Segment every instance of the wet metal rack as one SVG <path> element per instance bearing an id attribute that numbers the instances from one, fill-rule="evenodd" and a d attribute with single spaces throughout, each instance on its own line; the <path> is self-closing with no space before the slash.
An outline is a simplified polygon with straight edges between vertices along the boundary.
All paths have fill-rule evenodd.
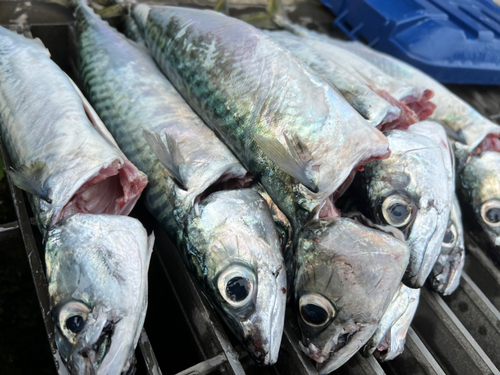
<path id="1" fill-rule="evenodd" d="M 257 367 L 226 327 L 192 280 L 174 246 L 140 202 L 132 214 L 142 221 L 148 231 L 155 231 L 156 239 L 149 275 L 149 306 L 145 324 L 136 353 L 138 360 L 137 374 L 158 375 L 162 374 L 197 375 L 213 373 L 228 374 L 287 374 L 312 375 L 317 373 L 312 361 L 301 352 L 298 339 L 299 331 L 294 319 L 288 319 L 285 326 L 278 363 L 270 368 Z M 374 357 L 364 358 L 359 353 L 335 373 L 355 375 L 408 374 L 500 374 L 500 271 L 469 238 L 466 262 L 460 286 L 454 294 L 444 298 L 423 288 L 417 313 L 408 334 L 404 353 L 391 362 L 379 363 Z M 72 21 L 71 12 L 61 6 L 33 1 L 19 2 L 0 0 L 0 24 L 30 36 L 39 37 L 51 52 L 54 60 L 67 72 L 71 72 L 69 25 Z M 50 314 L 42 245 L 28 207 L 25 194 L 8 181 L 17 218 L 16 222 L 0 225 L 0 249 L 10 242 L 22 239 L 26 252 L 54 364 L 54 372 L 63 375 L 68 373 L 61 361 L 54 342 L 54 327 Z M 289 14 L 294 21 L 306 24 L 315 19 L 317 28 L 331 23 L 331 15 L 318 4 L 308 2 L 295 4 Z M 0 147 L 6 170 L 12 164 L 1 140 Z M 236 6 L 234 12 L 243 13 L 248 9 L 253 12 L 264 7 Z"/>

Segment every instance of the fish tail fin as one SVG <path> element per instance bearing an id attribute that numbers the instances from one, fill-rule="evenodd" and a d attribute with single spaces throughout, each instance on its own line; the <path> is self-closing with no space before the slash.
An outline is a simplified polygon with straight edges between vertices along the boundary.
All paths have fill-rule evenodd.
<path id="1" fill-rule="evenodd" d="M 305 147 L 301 141 L 297 146 L 298 137 L 294 136 L 290 140 L 285 134 L 285 139 L 288 147 L 288 151 L 277 139 L 266 138 L 260 135 L 256 135 L 254 139 L 266 156 L 276 164 L 283 170 L 313 192 L 318 192 L 318 186 L 312 179 L 307 176 L 306 170 L 307 164 L 311 159 L 310 154 L 305 149 Z"/>
<path id="2" fill-rule="evenodd" d="M 51 197 L 52 193 L 51 189 L 46 187 L 46 181 L 49 176 L 49 171 L 47 165 L 40 161 L 32 161 L 29 167 L 24 165 L 23 165 L 17 170 L 11 169 L 6 172 L 10 178 L 12 183 L 21 189 L 36 196 L 50 204 L 52 203 Z"/>
<path id="3" fill-rule="evenodd" d="M 187 190 L 186 184 L 180 172 L 180 165 L 185 163 L 180 151 L 180 149 L 175 139 L 170 134 L 166 133 L 165 134 L 166 145 L 161 139 L 160 135 L 143 128 L 143 135 L 146 141 L 158 159 L 167 170 L 172 178 L 181 189 Z"/>

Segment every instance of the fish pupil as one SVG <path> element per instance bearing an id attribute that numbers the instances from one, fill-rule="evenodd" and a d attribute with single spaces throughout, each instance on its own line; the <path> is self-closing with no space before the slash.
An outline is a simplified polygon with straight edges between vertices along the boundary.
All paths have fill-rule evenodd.
<path id="1" fill-rule="evenodd" d="M 328 318 L 328 314 L 326 310 L 321 307 L 317 305 L 311 304 L 307 304 L 303 306 L 302 305 L 302 309 L 301 314 L 305 321 L 315 325 L 320 325 L 326 322 Z"/>
<path id="2" fill-rule="evenodd" d="M 399 203 L 395 203 L 389 207 L 389 212 L 392 217 L 396 220 L 402 220 L 407 217 L 408 211 L 407 206 L 403 204 Z"/>
<path id="3" fill-rule="evenodd" d="M 82 331 L 84 327 L 84 321 L 82 317 L 78 315 L 74 315 L 76 316 L 69 317 L 66 321 L 66 327 L 71 331 L 75 333 L 78 333 Z"/>
<path id="4" fill-rule="evenodd" d="M 486 214 L 487 217 L 489 221 L 493 223 L 497 223 L 500 222 L 500 208 L 491 208 L 493 209 L 488 210 Z"/>
<path id="5" fill-rule="evenodd" d="M 443 239 L 443 242 L 449 244 L 451 244 L 454 240 L 454 235 L 452 231 L 448 229 Z"/>
<path id="6" fill-rule="evenodd" d="M 244 300 L 248 296 L 249 292 L 249 281 L 242 277 L 234 277 L 227 283 L 226 290 L 228 297 L 233 301 L 238 302 Z"/>

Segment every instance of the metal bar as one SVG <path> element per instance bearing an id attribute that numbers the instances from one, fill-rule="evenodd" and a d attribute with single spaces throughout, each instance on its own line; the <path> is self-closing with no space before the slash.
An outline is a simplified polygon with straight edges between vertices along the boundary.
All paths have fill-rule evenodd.
<path id="1" fill-rule="evenodd" d="M 394 359 L 382 363 L 382 368 L 389 374 L 433 375 L 444 375 L 445 373 L 411 327 L 408 330 L 406 337 L 406 344 L 403 353 Z"/>
<path id="2" fill-rule="evenodd" d="M 14 206 L 18 220 L 19 228 L 21 232 L 31 271 L 41 311 L 44 324 L 53 358 L 58 374 L 63 375 L 68 375 L 68 371 L 64 365 L 57 349 L 55 342 L 54 325 L 50 315 L 50 308 L 47 281 L 33 233 L 25 202 L 22 191 L 14 186 L 7 173 L 8 182 Z M 12 162 L 6 150 L 3 140 L 0 139 L 0 147 L 6 170 L 12 166 Z"/>
<path id="3" fill-rule="evenodd" d="M 467 248 L 467 257 L 466 255 L 464 270 L 470 278 L 481 290 L 484 294 L 495 307 L 500 311 L 500 271 L 482 250 L 478 248 L 474 240 L 470 236 L 466 236 Z"/>
<path id="4" fill-rule="evenodd" d="M 318 374 L 312 360 L 305 355 L 300 348 L 297 336 L 293 330 L 293 328 L 289 321 L 285 321 L 284 330 L 279 355 L 279 360 L 274 366 L 275 370 L 280 374 L 314 375 Z"/>
<path id="5" fill-rule="evenodd" d="M 459 288 L 451 295 L 443 298 L 443 299 L 465 327 L 497 367 L 500 367 L 500 357 L 498 349 L 500 346 L 500 313 L 493 305 L 466 273 L 463 272 Z"/>
<path id="6" fill-rule="evenodd" d="M 139 339 L 139 346 L 147 368 L 148 374 L 153 375 L 163 375 L 160 368 L 153 350 L 152 346 L 145 329 L 143 327 L 142 330 L 141 335 Z"/>
<path id="7" fill-rule="evenodd" d="M 206 375 L 211 373 L 223 364 L 228 359 L 223 355 L 225 354 L 221 354 L 217 356 L 208 360 L 202 362 L 183 371 L 176 374 L 177 375 Z"/>
<path id="8" fill-rule="evenodd" d="M 173 289 L 177 300 L 182 309 L 187 322 L 192 332 L 202 357 L 207 360 L 223 353 L 227 359 L 221 366 L 221 372 L 229 374 L 244 375 L 245 373 L 239 359 L 239 354 L 234 350 L 227 337 L 216 313 L 198 290 L 198 288 L 190 276 L 185 267 L 178 252 L 173 244 L 156 222 L 154 230 L 156 237 L 155 252 L 160 263 Z"/>
<path id="9" fill-rule="evenodd" d="M 363 357 L 358 351 L 355 356 L 358 360 L 365 371 L 366 374 L 370 374 L 372 373 L 378 375 L 385 375 L 384 371 L 380 365 L 376 360 L 373 355 L 372 355 L 367 358 Z"/>
<path id="10" fill-rule="evenodd" d="M 421 366 L 425 369 L 425 373 L 428 374 L 445 375 L 445 373 L 425 346 L 413 329 L 410 327 L 407 334 L 406 343 L 406 347 L 413 355 L 419 364 Z"/>
<path id="11" fill-rule="evenodd" d="M 451 374 L 500 374 L 498 370 L 459 320 L 442 299 L 439 295 L 431 292 L 425 288 L 422 287 L 420 303 L 415 316 L 412 326 L 445 372 Z"/>
<path id="12" fill-rule="evenodd" d="M 14 238 L 18 238 L 22 235 L 21 234 L 17 220 L 16 222 L 13 222 L 0 225 L 0 242 L 6 241 Z"/>

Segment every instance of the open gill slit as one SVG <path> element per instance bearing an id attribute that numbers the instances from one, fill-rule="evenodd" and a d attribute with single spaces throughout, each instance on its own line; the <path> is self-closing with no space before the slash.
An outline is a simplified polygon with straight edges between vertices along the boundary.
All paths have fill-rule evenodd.
<path id="1" fill-rule="evenodd" d="M 480 155 L 482 152 L 487 151 L 493 151 L 500 152 L 500 140 L 497 135 L 493 134 L 488 134 L 474 151 L 475 154 Z"/>
<path id="2" fill-rule="evenodd" d="M 419 120 L 416 113 L 406 105 L 392 97 L 389 93 L 383 90 L 371 88 L 374 92 L 393 106 L 398 108 L 400 111 L 399 116 L 393 113 L 389 113 L 381 122 L 377 127 L 381 131 L 386 131 L 394 129 L 406 130 L 409 126 L 415 123 Z"/>
<path id="3" fill-rule="evenodd" d="M 209 186 L 200 194 L 195 198 L 194 203 L 194 207 L 195 213 L 198 217 L 200 215 L 199 206 L 201 202 L 212 194 L 219 191 L 228 190 L 234 190 L 250 188 L 253 182 L 253 177 L 250 173 L 246 172 L 244 175 L 235 173 L 230 169 L 222 174 L 216 181 Z"/>
<path id="4" fill-rule="evenodd" d="M 363 171 L 365 165 L 372 161 L 384 159 L 390 156 L 390 150 L 386 155 L 374 156 L 370 156 L 364 159 L 357 164 L 351 171 L 349 175 L 343 183 L 339 187 L 336 191 L 335 191 L 322 202 L 317 213 L 319 219 L 333 218 L 340 217 L 341 213 L 340 209 L 335 206 L 335 202 L 345 193 L 352 183 L 357 172 L 359 171 Z"/>
<path id="5" fill-rule="evenodd" d="M 411 109 L 418 117 L 419 121 L 423 121 L 433 113 L 436 107 L 436 105 L 429 100 L 434 96 L 434 92 L 432 90 L 426 89 L 419 95 L 409 95 L 401 99 L 401 102 Z"/>
<path id="6" fill-rule="evenodd" d="M 147 176 L 136 168 L 125 156 L 118 146 L 114 139 L 87 100 L 73 81 L 68 77 L 80 99 L 85 113 L 89 121 L 97 132 L 117 153 L 125 161 L 115 160 L 109 165 L 102 168 L 85 182 L 69 200 L 58 215 L 54 219 L 52 224 L 78 213 L 97 214 L 128 215 L 134 206 L 147 184 Z"/>
<path id="7" fill-rule="evenodd" d="M 55 218 L 54 223 L 78 213 L 93 214 L 108 214 L 117 215 L 122 214 L 126 215 L 130 212 L 147 183 L 147 177 L 141 173 L 127 160 L 123 165 L 119 160 L 115 160 L 112 164 L 99 170 L 97 174 L 92 177 L 83 184 L 70 199 L 61 211 L 58 217 Z"/>

